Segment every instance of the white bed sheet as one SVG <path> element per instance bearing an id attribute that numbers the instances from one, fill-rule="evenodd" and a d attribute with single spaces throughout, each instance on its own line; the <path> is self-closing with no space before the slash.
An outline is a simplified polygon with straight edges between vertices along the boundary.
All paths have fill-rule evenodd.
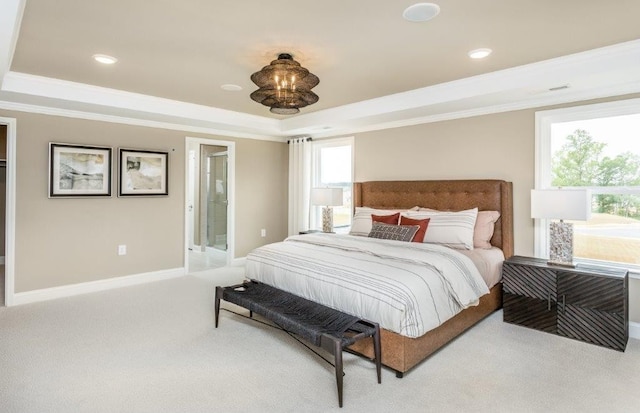
<path id="1" fill-rule="evenodd" d="M 283 242 L 266 245 L 253 251 L 248 255 L 246 264 L 247 278 L 259 281 L 353 315 L 379 323 L 381 327 L 402 335 L 415 338 L 440 325 L 465 308 L 476 305 L 480 296 L 489 292 L 488 288 L 472 259 L 455 250 L 443 246 L 419 243 L 410 243 L 344 235 L 319 233 L 289 237 Z"/>
<path id="2" fill-rule="evenodd" d="M 478 269 L 482 277 L 485 281 L 488 287 L 491 288 L 497 284 L 501 279 L 502 264 L 505 258 L 502 250 L 496 247 L 488 249 L 459 250 L 460 253 L 470 258 Z"/>

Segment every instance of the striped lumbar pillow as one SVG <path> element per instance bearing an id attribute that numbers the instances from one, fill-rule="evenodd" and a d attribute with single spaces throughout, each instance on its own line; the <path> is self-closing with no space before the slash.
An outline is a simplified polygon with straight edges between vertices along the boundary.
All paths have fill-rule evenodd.
<path id="1" fill-rule="evenodd" d="M 401 225 L 387 224 L 379 222 L 373 222 L 371 230 L 367 237 L 374 238 L 392 240 L 411 242 L 419 228 L 419 225 Z"/>

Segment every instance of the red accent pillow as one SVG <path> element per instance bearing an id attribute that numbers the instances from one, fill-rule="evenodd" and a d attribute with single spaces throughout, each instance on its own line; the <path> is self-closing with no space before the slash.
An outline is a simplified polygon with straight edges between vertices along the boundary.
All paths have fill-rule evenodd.
<path id="1" fill-rule="evenodd" d="M 430 219 L 431 218 L 421 219 L 413 219 L 401 215 L 399 225 L 419 225 L 419 229 L 414 236 L 412 242 L 416 242 L 423 243 L 424 239 Z"/>
<path id="2" fill-rule="evenodd" d="M 398 225 L 398 221 L 400 217 L 400 212 L 390 215 L 377 215 L 371 214 L 372 222 L 379 222 L 387 224 L 396 225 Z"/>

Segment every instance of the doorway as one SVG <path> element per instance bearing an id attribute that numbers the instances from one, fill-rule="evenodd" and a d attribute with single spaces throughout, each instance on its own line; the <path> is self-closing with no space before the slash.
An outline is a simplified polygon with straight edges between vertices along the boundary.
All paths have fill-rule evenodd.
<path id="1" fill-rule="evenodd" d="M 187 138 L 186 209 L 185 214 L 186 218 L 185 267 L 187 274 L 228 266 L 233 258 L 233 209 L 234 143 L 197 138 Z"/>

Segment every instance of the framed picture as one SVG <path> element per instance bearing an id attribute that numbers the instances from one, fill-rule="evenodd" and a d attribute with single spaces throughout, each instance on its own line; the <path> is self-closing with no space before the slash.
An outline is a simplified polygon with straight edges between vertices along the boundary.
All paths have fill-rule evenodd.
<path id="1" fill-rule="evenodd" d="M 125 149 L 119 148 L 119 196 L 145 196 L 168 195 L 168 152 L 141 150 Z"/>
<path id="2" fill-rule="evenodd" d="M 49 147 L 49 197 L 75 197 L 98 196 L 111 196 L 111 175 L 112 149 L 108 147 L 91 146 L 56 143 L 50 142 Z"/>

